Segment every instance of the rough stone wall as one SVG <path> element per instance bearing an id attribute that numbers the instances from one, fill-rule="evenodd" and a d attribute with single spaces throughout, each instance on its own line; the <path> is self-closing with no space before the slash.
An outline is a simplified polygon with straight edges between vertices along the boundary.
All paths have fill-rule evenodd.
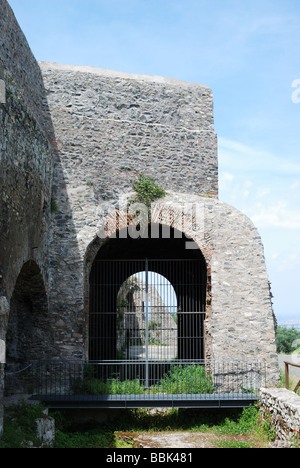
<path id="1" fill-rule="evenodd" d="M 50 215 L 52 160 L 49 142 L 52 129 L 43 105 L 45 94 L 41 73 L 38 65 L 7 1 L 1 0 L 0 5 L 0 61 L 3 66 L 6 100 L 0 106 L 0 275 L 0 339 L 5 343 L 9 314 L 10 302 L 18 276 L 25 261 L 34 260 L 40 266 L 45 284 L 47 281 L 47 240 Z M 0 382 L 0 399 L 4 385 Z M 2 412 L 0 408 L 0 421 Z M 0 381 L 3 376 L 1 371 Z"/>
<path id="2" fill-rule="evenodd" d="M 146 282 L 140 279 L 130 277 L 131 284 L 123 286 L 118 295 L 118 305 L 117 348 L 120 352 L 124 347 L 127 341 L 130 346 L 140 345 L 145 346 L 146 338 L 146 319 L 144 302 L 148 296 L 149 310 L 148 327 L 148 340 L 150 347 L 150 358 L 154 346 L 153 355 L 160 348 L 158 352 L 160 356 L 164 355 L 165 358 L 174 359 L 177 354 L 177 340 L 178 334 L 177 325 L 169 309 L 162 299 L 155 286 L 148 284 L 148 291 L 146 294 Z M 178 311 L 173 308 L 173 312 L 175 315 Z M 172 351 L 169 351 L 169 347 L 173 347 Z M 135 355 L 129 355 L 130 359 Z"/>
<path id="3" fill-rule="evenodd" d="M 112 72 L 86 67 L 76 67 L 47 63 L 40 63 L 48 95 L 48 101 L 55 128 L 56 137 L 60 146 L 60 155 L 65 175 L 66 183 L 78 188 L 90 183 L 94 198 L 99 202 L 116 199 L 130 188 L 130 179 L 140 172 L 152 177 L 159 183 L 170 190 L 191 193 L 218 195 L 218 177 L 217 144 L 214 128 L 212 90 L 202 85 L 194 84 L 174 80 Z"/>
<path id="4" fill-rule="evenodd" d="M 206 355 L 213 358 L 239 358 L 265 360 L 267 368 L 267 384 L 273 386 L 278 376 L 274 323 L 262 243 L 257 231 L 249 219 L 233 208 L 218 201 L 217 139 L 214 130 L 212 91 L 204 86 L 163 78 L 131 75 L 90 68 L 43 63 L 38 66 L 6 0 L 0 2 L 0 58 L 3 63 L 8 102 L 0 106 L 0 204 L 1 240 L 0 263 L 0 340 L 5 341 L 11 297 L 23 265 L 32 259 L 40 268 L 49 302 L 47 325 L 52 334 L 51 356 L 67 359 L 86 358 L 88 348 L 87 317 L 89 268 L 102 242 L 97 236 L 106 214 L 112 214 L 119 205 L 120 197 L 130 196 L 131 180 L 141 173 L 154 178 L 170 194 L 154 206 L 154 215 L 161 224 L 171 224 L 170 211 L 188 207 L 184 217 L 186 222 L 182 230 L 201 250 L 207 263 L 209 291 L 207 296 Z M 192 207 L 202 215 L 196 223 Z M 3 382 L 0 374 L 0 396 Z"/>
<path id="5" fill-rule="evenodd" d="M 11 8 L 6 0 L 1 0 L 0 7 L 0 59 L 11 77 L 9 85 L 13 83 L 18 90 L 17 94 L 21 106 L 25 104 L 27 112 L 37 121 L 42 128 L 49 125 L 45 116 L 42 111 L 42 103 L 45 102 L 45 92 L 40 70 L 35 58 L 32 53 L 27 41 L 17 21 Z"/>
<path id="6" fill-rule="evenodd" d="M 210 213 L 212 243 L 211 270 L 211 316 L 210 321 L 213 356 L 216 358 L 260 360 L 266 362 L 268 383 L 276 384 L 279 376 L 278 363 L 278 357 L 276 352 L 275 321 L 271 300 L 263 246 L 260 235 L 251 221 L 242 213 L 228 205 L 217 202 Z"/>
<path id="7" fill-rule="evenodd" d="M 206 357 L 220 360 L 225 359 L 236 359 L 265 362 L 267 386 L 276 386 L 279 376 L 278 357 L 276 353 L 275 318 L 273 313 L 263 246 L 259 233 L 249 218 L 233 207 L 218 200 L 203 197 L 176 193 L 157 203 L 157 211 L 165 205 L 171 210 L 180 211 L 180 207 L 194 207 L 193 213 L 197 213 L 197 222 L 191 216 L 191 220 L 186 219 L 184 228 L 186 233 L 194 240 L 204 255 L 207 264 L 210 287 L 207 298 L 206 319 Z M 170 215 L 165 209 L 166 224 Z"/>
<path id="8" fill-rule="evenodd" d="M 267 389 L 263 388 L 261 391 L 260 409 L 263 416 L 266 421 L 270 422 L 275 429 L 277 439 L 286 442 L 299 445 L 300 439 L 300 397 L 294 393 L 286 389 L 279 389 L 275 388 Z"/>
<path id="9" fill-rule="evenodd" d="M 0 264 L 2 280 L 1 289 L 2 295 L 11 296 L 17 276 L 24 262 L 34 257 L 45 273 L 47 250 L 47 232 L 50 216 L 51 183 L 52 171 L 52 159 L 49 141 L 53 135 L 52 126 L 45 111 L 45 93 L 42 76 L 38 65 L 8 3 L 4 0 L 0 3 L 0 59 L 3 65 L 6 88 L 6 103 L 0 105 L 0 231 L 1 242 Z"/>
<path id="10" fill-rule="evenodd" d="M 131 187 L 131 182 L 140 172 L 152 177 L 165 188 L 218 197 L 217 141 L 214 129 L 212 91 L 205 86 L 161 78 L 131 75 L 84 67 L 77 67 L 47 63 L 40 63 L 47 92 L 47 100 L 55 129 L 55 138 L 57 150 L 53 178 L 53 198 L 57 205 L 57 211 L 52 214 L 52 224 L 50 238 L 50 249 L 49 298 L 57 345 L 64 353 L 65 358 L 86 358 L 86 332 L 84 290 L 83 285 L 86 278 L 85 257 L 88 245 L 95 239 L 104 211 L 118 204 L 120 196 L 126 195 Z"/>
<path id="11" fill-rule="evenodd" d="M 157 204 L 157 213 L 161 207 L 165 214 L 166 224 L 171 214 L 167 210 L 163 210 L 164 205 L 169 207 L 169 211 L 180 212 L 180 207 L 194 207 L 192 212 L 197 213 L 198 221 L 194 222 L 193 215 L 185 219 L 184 232 L 193 239 L 204 255 L 207 264 L 208 276 L 208 283 L 206 317 L 206 336 L 205 343 L 206 357 L 219 360 L 227 359 L 232 360 L 237 359 L 263 362 L 266 366 L 266 377 L 267 385 L 274 386 L 278 383 L 279 375 L 278 357 L 276 351 L 275 320 L 271 300 L 263 246 L 259 233 L 249 218 L 233 207 L 218 200 L 184 194 L 173 194 Z"/>
<path id="12" fill-rule="evenodd" d="M 196 195 L 173 193 L 169 195 L 152 206 L 153 220 L 169 226 L 171 220 L 177 220 L 173 226 L 193 240 L 203 253 L 207 264 L 210 288 L 207 297 L 207 309 L 205 350 L 207 358 L 218 359 L 241 359 L 266 363 L 266 386 L 276 386 L 279 376 L 278 358 L 276 352 L 276 340 L 273 314 L 262 242 L 257 230 L 248 218 L 236 209 L 216 199 Z M 55 226 L 55 231 L 60 233 L 56 256 L 52 256 L 52 266 L 55 265 L 51 305 L 53 318 L 57 317 L 52 328 L 57 330 L 61 355 L 65 358 L 73 359 L 82 356 L 87 357 L 88 277 L 90 267 L 99 249 L 106 241 L 97 237 L 101 223 L 96 212 L 90 222 L 74 233 L 74 227 L 69 220 L 65 220 L 66 213 L 62 210 L 55 217 L 63 221 L 62 226 Z M 78 251 L 68 247 L 68 240 L 62 235 L 65 228 L 71 239 L 76 235 Z M 116 227 L 108 222 L 107 237 L 115 233 Z M 119 228 L 127 227 L 127 218 L 124 212 L 119 218 L 125 222 Z M 87 214 L 84 209 L 74 215 L 83 217 Z M 183 209 L 186 216 L 180 217 Z M 108 215 L 107 220 L 115 218 Z M 55 252 L 52 245 L 51 254 Z M 60 302 L 55 300 L 60 297 Z"/>
<path id="13" fill-rule="evenodd" d="M 19 88 L 9 85 L 9 78 L 7 78 L 7 103 L 0 108 L 0 195 L 0 212 L 1 230 L 0 234 L 2 247 L 0 255 L 0 267 L 3 273 L 2 294 L 10 298 L 16 279 L 16 275 L 27 260 L 33 258 L 38 261 L 45 273 L 47 249 L 47 227 L 50 217 L 50 202 L 51 160 L 47 138 L 40 129 L 35 119 L 29 112 L 23 99 L 19 94 Z M 11 76 L 8 71 L 7 77 Z"/>

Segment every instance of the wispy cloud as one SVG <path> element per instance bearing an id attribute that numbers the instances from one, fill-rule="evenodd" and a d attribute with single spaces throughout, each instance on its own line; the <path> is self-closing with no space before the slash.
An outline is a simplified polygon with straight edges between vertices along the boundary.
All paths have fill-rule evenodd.
<path id="1" fill-rule="evenodd" d="M 278 235 L 275 229 L 282 228 L 288 230 L 300 231 L 300 196 L 299 192 L 300 182 L 300 163 L 279 157 L 268 151 L 264 151 L 224 138 L 219 138 L 220 179 L 220 198 L 237 207 L 248 215 L 259 229 L 274 229 L 274 236 Z"/>
<path id="2" fill-rule="evenodd" d="M 294 160 L 280 157 L 268 151 L 248 146 L 242 143 L 225 138 L 219 136 L 219 156 L 220 162 L 225 171 L 232 169 L 243 171 L 243 173 L 252 172 L 261 172 L 276 173 L 281 175 L 285 174 L 295 176 L 300 174 L 300 162 L 295 162 Z"/>
<path id="3" fill-rule="evenodd" d="M 261 228 L 281 228 L 300 231 L 300 210 L 290 209 L 287 205 L 287 203 L 282 201 L 277 204 L 264 206 L 263 204 L 256 204 L 253 210 L 254 214 L 251 216 L 252 220 L 255 224 Z"/>

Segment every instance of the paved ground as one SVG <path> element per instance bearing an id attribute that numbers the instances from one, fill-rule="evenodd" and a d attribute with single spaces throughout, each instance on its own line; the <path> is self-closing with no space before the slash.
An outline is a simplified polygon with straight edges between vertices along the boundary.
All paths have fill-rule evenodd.
<path id="1" fill-rule="evenodd" d="M 177 346 L 170 346 L 148 345 L 148 355 L 149 359 L 156 360 L 154 359 L 162 360 L 164 359 L 168 360 L 175 359 L 177 354 Z M 130 359 L 143 360 L 143 362 L 146 358 L 146 346 L 130 346 L 129 355 Z"/>

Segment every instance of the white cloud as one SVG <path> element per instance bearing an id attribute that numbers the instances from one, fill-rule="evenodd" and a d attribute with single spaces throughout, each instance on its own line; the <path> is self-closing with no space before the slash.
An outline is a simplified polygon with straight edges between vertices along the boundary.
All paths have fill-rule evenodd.
<path id="1" fill-rule="evenodd" d="M 300 182 L 299 180 L 294 182 L 293 182 L 290 187 L 292 191 L 296 190 L 300 188 Z"/>
<path id="2" fill-rule="evenodd" d="M 253 214 L 251 218 L 255 225 L 260 228 L 280 228 L 296 230 L 300 230 L 300 211 L 298 210 L 288 208 L 285 202 L 281 202 L 277 204 L 269 205 L 256 204 L 253 210 Z"/>
<path id="3" fill-rule="evenodd" d="M 262 187 L 257 190 L 257 197 L 261 199 L 262 198 L 266 197 L 266 196 L 271 194 L 271 189 L 268 187 Z"/>
<path id="4" fill-rule="evenodd" d="M 271 228 L 275 230 L 279 228 L 300 231 L 300 181 L 298 177 L 300 173 L 300 163 L 280 157 L 267 151 L 261 151 L 255 148 L 224 138 L 219 138 L 220 180 L 220 199 L 235 206 L 249 216 L 259 229 Z M 278 235 L 274 230 L 274 238 Z"/>
<path id="5" fill-rule="evenodd" d="M 220 172 L 219 177 L 219 184 L 220 190 L 225 191 L 230 190 L 231 187 L 234 180 L 234 175 L 230 173 L 225 171 L 226 172 Z"/>
<path id="6" fill-rule="evenodd" d="M 300 251 L 290 252 L 285 251 L 280 254 L 279 253 L 275 254 L 274 254 L 270 257 L 270 261 L 273 265 L 276 272 L 280 273 L 290 271 L 295 271 L 299 270 L 300 264 Z M 299 277 L 299 272 L 298 275 Z"/>
<path id="7" fill-rule="evenodd" d="M 223 166 L 224 170 L 230 172 L 233 168 L 237 171 L 242 171 L 246 174 L 250 172 L 257 172 L 261 173 L 266 171 L 270 174 L 275 173 L 282 174 L 292 174 L 293 176 L 300 175 L 300 163 L 275 155 L 268 151 L 248 146 L 244 144 L 221 137 L 219 137 L 219 157 L 221 166 Z"/>

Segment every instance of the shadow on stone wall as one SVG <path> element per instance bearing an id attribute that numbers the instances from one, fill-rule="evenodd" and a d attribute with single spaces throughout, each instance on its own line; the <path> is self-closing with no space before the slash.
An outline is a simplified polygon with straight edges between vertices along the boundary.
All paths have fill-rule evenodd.
<path id="1" fill-rule="evenodd" d="M 55 259 L 49 255 L 52 238 L 57 235 L 55 228 L 58 222 L 53 203 L 53 189 L 57 194 L 61 189 L 64 177 L 60 163 L 60 152 L 49 111 L 46 92 L 41 71 L 7 1 L 3 0 L 0 4 L 0 59 L 3 65 L 3 76 L 5 83 L 5 100 L 0 106 L 0 297 L 0 340 L 6 341 L 6 355 L 10 364 L 10 370 L 15 372 L 29 364 L 33 359 L 50 358 L 59 355 L 61 344 L 56 334 L 55 324 L 58 318 L 52 316 L 50 293 L 54 281 L 50 271 L 51 266 L 55 266 Z M 60 186 L 53 185 L 53 174 L 59 174 Z M 71 239 L 74 229 L 69 228 L 67 239 Z M 76 250 L 76 236 L 73 235 L 73 249 Z M 72 216 L 69 214 L 68 225 L 72 227 Z M 68 200 L 64 204 L 68 210 Z M 16 393 L 21 389 L 16 387 Z M 4 386 L 1 381 L 0 389 Z"/>

